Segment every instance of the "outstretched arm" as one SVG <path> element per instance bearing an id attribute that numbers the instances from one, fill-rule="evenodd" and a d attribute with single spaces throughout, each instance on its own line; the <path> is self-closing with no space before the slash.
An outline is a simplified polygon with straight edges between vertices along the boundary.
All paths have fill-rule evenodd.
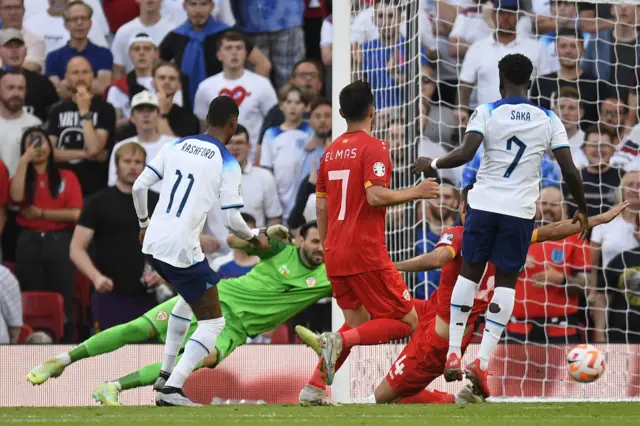
<path id="1" fill-rule="evenodd" d="M 532 242 L 540 242 L 556 240 L 560 240 L 570 236 L 581 232 L 582 228 L 580 223 L 575 223 L 571 220 L 566 220 L 541 227 L 535 230 L 532 238 Z M 624 209 L 628 207 L 629 203 L 625 201 L 605 213 L 598 215 L 589 217 L 589 229 L 602 224 L 610 222 L 621 213 Z"/>
<path id="2" fill-rule="evenodd" d="M 446 155 L 435 160 L 425 157 L 420 157 L 414 164 L 413 169 L 414 173 L 424 173 L 426 174 L 438 169 L 449 169 L 458 167 L 467 163 L 473 159 L 478 149 L 484 140 L 484 136 L 480 133 L 475 131 L 470 131 L 465 134 L 462 145 L 459 146 Z"/>
<path id="3" fill-rule="evenodd" d="M 455 252 L 453 248 L 449 246 L 443 246 L 437 248 L 429 253 L 423 254 L 407 260 L 393 263 L 398 271 L 407 272 L 417 272 L 433 270 L 442 268 L 446 263 L 455 257 Z"/>

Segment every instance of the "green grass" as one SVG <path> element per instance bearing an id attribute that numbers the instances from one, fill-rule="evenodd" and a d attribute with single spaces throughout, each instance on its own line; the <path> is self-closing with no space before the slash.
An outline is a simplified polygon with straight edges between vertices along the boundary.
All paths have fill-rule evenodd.
<path id="1" fill-rule="evenodd" d="M 93 424 L 118 426 L 133 425 L 189 425 L 193 426 L 260 425 L 316 425 L 321 426 L 358 425 L 382 426 L 391 424 L 441 426 L 462 425 L 485 426 L 521 425 L 568 426 L 588 426 L 593 425 L 614 426 L 637 425 L 640 417 L 640 403 L 537 403 L 533 404 L 490 404 L 469 406 L 441 405 L 391 405 L 387 406 L 357 405 L 306 408 L 297 406 L 266 405 L 260 406 L 211 406 L 199 408 L 172 408 L 138 407 L 109 408 L 103 407 L 77 408 L 0 408 L 0 425 L 25 423 L 43 425 L 89 425 Z"/>

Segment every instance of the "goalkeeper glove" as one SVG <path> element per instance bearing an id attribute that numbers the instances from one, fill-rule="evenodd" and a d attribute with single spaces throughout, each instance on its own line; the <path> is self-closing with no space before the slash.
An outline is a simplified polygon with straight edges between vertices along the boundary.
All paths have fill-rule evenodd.
<path id="1" fill-rule="evenodd" d="M 283 242 L 289 244 L 293 243 L 293 236 L 286 226 L 278 224 L 267 227 L 265 232 L 268 238 L 273 241 Z"/>

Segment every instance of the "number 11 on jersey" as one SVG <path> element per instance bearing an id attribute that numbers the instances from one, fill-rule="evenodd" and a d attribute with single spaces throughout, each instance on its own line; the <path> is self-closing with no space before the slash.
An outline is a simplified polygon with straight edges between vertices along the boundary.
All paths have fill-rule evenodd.
<path id="1" fill-rule="evenodd" d="M 341 221 L 345 219 L 346 211 L 347 192 L 350 170 L 347 169 L 343 170 L 333 170 L 328 172 L 328 178 L 330 181 L 337 180 L 341 180 L 341 203 L 338 218 Z"/>

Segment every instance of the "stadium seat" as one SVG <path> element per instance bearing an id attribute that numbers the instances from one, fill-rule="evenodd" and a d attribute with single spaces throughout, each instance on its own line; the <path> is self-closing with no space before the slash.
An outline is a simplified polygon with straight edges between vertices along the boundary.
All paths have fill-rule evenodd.
<path id="1" fill-rule="evenodd" d="M 21 331 L 17 342 L 19 344 L 23 344 L 27 337 L 33 333 L 33 330 L 29 325 L 25 324 L 21 327 Z"/>
<path id="2" fill-rule="evenodd" d="M 43 330 L 53 334 L 54 341 L 58 344 L 64 333 L 64 304 L 62 296 L 58 293 L 52 292 L 22 292 L 23 313 L 25 323 L 35 330 Z"/>
<path id="3" fill-rule="evenodd" d="M 272 344 L 287 344 L 291 343 L 288 325 L 286 324 L 281 324 L 276 330 L 272 336 L 271 341 Z"/>
<path id="4" fill-rule="evenodd" d="M 79 271 L 77 269 L 73 289 L 73 308 L 76 321 L 76 328 L 74 331 L 74 341 L 81 341 L 89 337 L 91 326 L 92 325 L 89 316 L 89 312 L 91 301 L 91 293 L 92 285 L 90 280 L 83 274 Z"/>
<path id="5" fill-rule="evenodd" d="M 15 263 L 13 262 L 6 261 L 2 264 L 7 268 L 13 273 L 15 274 Z"/>

